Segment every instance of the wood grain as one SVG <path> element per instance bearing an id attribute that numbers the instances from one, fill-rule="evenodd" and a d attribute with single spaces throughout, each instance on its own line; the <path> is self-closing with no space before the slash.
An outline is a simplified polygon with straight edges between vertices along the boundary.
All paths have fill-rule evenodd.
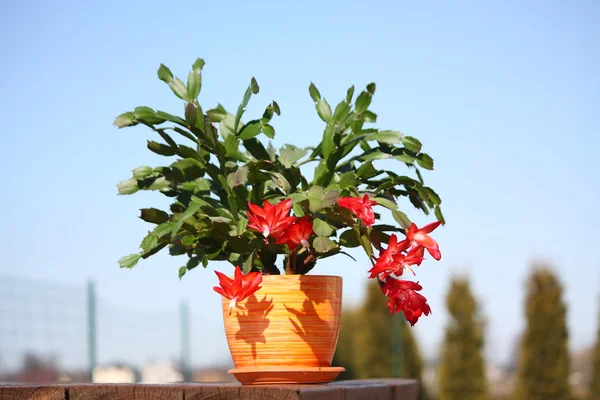
<path id="1" fill-rule="evenodd" d="M 364 380 L 359 381 L 340 381 L 330 384 L 341 388 L 344 390 L 344 400 L 359 400 L 363 399 L 384 400 L 388 400 L 392 399 L 393 391 L 391 385 L 384 382 L 380 382 Z M 406 398 L 412 400 L 414 398 Z"/>
<path id="2" fill-rule="evenodd" d="M 88 385 L 80 385 L 69 388 L 69 400 L 141 400 L 145 399 L 152 400 L 183 400 L 184 398 L 182 385 L 150 385 L 112 384 L 93 384 Z"/>
<path id="3" fill-rule="evenodd" d="M 242 386 L 233 384 L 231 385 L 211 385 L 191 386 L 185 389 L 185 400 L 232 400 L 236 399 L 247 400 L 314 400 L 319 399 L 344 400 L 343 388 L 338 387 L 303 385 L 267 386 Z"/>
<path id="4" fill-rule="evenodd" d="M 66 394 L 65 388 L 61 386 L 0 386 L 0 400 L 65 400 Z"/>
<path id="5" fill-rule="evenodd" d="M 234 363 L 237 368 L 253 368 L 286 366 L 307 367 L 329 367 L 337 344 L 342 297 L 342 278 L 335 276 L 297 275 L 270 275 L 263 277 L 261 289 L 247 299 L 239 303 L 230 316 L 229 311 L 229 300 L 223 298 L 223 317 L 227 339 Z"/>
<path id="6" fill-rule="evenodd" d="M 376 383 L 382 383 L 390 386 L 391 390 L 391 400 L 396 400 L 417 399 L 419 391 L 418 381 L 411 379 L 396 379 L 388 378 L 390 379 L 381 378 L 377 379 L 363 380 L 363 382 Z M 350 382 L 357 382 L 355 381 L 347 381 Z"/>
<path id="7" fill-rule="evenodd" d="M 341 381 L 323 385 L 284 385 L 262 386 L 244 386 L 237 384 L 180 384 L 158 385 L 136 384 L 93 384 L 66 386 L 58 385 L 34 386 L 0 385 L 0 400 L 66 400 L 130 400 L 232 400 L 236 399 L 249 400 L 350 400 L 367 399 L 390 400 L 417 400 L 418 388 L 417 382 L 413 380 L 389 379 L 373 379 L 371 380 Z M 68 393 L 69 397 L 64 396 Z"/>

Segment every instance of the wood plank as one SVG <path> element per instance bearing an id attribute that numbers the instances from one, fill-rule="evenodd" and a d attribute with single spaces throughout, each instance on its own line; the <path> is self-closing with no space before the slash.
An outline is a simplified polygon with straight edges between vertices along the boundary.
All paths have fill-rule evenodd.
<path id="1" fill-rule="evenodd" d="M 95 384 L 69 385 L 48 385 L 44 386 L 34 385 L 0 385 L 0 400 L 141 400 L 145 399 L 154 400 L 231 400 L 235 399 L 258 400 L 355 400 L 364 399 L 387 400 L 416 400 L 418 395 L 418 385 L 416 380 L 394 379 L 372 379 L 368 380 L 339 381 L 324 385 L 281 385 L 243 386 L 239 384 L 208 383 L 202 384 L 197 383 L 157 385 L 135 384 Z"/>
<path id="2" fill-rule="evenodd" d="M 324 385 L 304 385 L 242 386 L 238 384 L 231 384 L 227 385 L 219 384 L 191 384 L 185 386 L 185 400 L 232 400 L 236 399 L 249 400 L 321 400 L 319 399 L 344 400 L 343 388 Z"/>
<path id="3" fill-rule="evenodd" d="M 135 384 L 91 384 L 89 385 L 78 385 L 68 388 L 69 400 L 163 400 L 184 400 L 182 385 L 157 385 Z"/>
<path id="4" fill-rule="evenodd" d="M 372 381 L 368 380 L 356 380 L 352 381 L 339 381 L 331 383 L 330 386 L 339 387 L 344 390 L 344 400 L 359 400 L 363 399 L 382 400 L 392 400 L 392 389 L 391 385 L 385 382 Z M 412 399 L 402 399 L 405 400 L 414 400 Z"/>
<path id="5" fill-rule="evenodd" d="M 419 392 L 419 387 L 417 381 L 412 379 L 374 379 L 370 381 L 377 382 L 381 382 L 390 385 L 392 391 L 391 400 L 417 400 Z"/>
<path id="6" fill-rule="evenodd" d="M 2 386 L 0 384 L 0 400 L 65 400 L 66 396 L 66 391 L 64 387 L 60 386 L 50 386 L 46 385 L 42 386 L 33 385 L 29 386 L 18 386 L 14 385 Z"/>

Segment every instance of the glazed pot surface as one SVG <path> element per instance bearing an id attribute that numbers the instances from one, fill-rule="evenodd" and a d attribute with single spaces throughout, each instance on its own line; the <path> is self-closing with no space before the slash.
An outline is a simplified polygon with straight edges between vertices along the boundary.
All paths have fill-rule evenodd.
<path id="1" fill-rule="evenodd" d="M 228 299 L 223 298 L 223 316 L 229 348 L 236 368 L 313 367 L 330 367 L 338 338 L 342 296 L 342 278 L 337 276 L 301 275 L 265 275 L 258 291 L 237 305 L 230 314 Z"/>

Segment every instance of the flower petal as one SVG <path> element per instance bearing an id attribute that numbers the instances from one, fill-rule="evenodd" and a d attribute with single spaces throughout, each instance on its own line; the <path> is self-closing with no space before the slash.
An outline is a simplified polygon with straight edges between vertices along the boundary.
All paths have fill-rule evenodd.
<path id="1" fill-rule="evenodd" d="M 264 218 L 266 217 L 266 211 L 262 208 L 259 206 L 249 202 L 248 203 L 249 210 L 255 215 Z"/>
<path id="2" fill-rule="evenodd" d="M 419 230 L 419 232 L 415 234 L 412 238 L 412 242 L 429 249 L 432 248 L 436 248 L 438 247 L 437 243 L 434 239 L 427 235 L 422 233 Z"/>
<path id="3" fill-rule="evenodd" d="M 222 295 L 223 297 L 230 298 L 230 296 L 224 291 L 222 287 L 216 286 L 212 288 L 214 289 L 213 290 L 218 293 Z"/>
<path id="4" fill-rule="evenodd" d="M 420 230 L 420 232 L 425 233 L 430 233 L 438 227 L 441 223 L 441 221 L 436 221 L 422 227 Z"/>
<path id="5" fill-rule="evenodd" d="M 231 284 L 233 280 L 228 277 L 224 274 L 218 271 L 214 271 L 217 276 L 218 276 L 219 282 L 222 287 L 229 287 Z"/>
<path id="6" fill-rule="evenodd" d="M 436 247 L 435 249 L 427 248 L 428 251 L 431 256 L 438 261 L 442 259 L 441 258 L 442 256 L 440 251 Z"/>

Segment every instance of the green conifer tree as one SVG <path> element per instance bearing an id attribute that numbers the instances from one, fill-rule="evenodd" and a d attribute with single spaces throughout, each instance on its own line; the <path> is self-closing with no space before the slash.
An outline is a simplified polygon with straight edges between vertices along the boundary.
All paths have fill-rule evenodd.
<path id="1" fill-rule="evenodd" d="M 488 395 L 483 354 L 484 340 L 484 322 L 479 312 L 476 300 L 471 291 L 469 281 L 465 278 L 454 278 L 451 283 L 450 289 L 447 295 L 447 306 L 451 318 L 445 334 L 445 339 L 441 355 L 438 386 L 439 394 L 439 400 L 482 400 L 489 399 Z"/>
<path id="2" fill-rule="evenodd" d="M 357 379 L 356 373 L 354 369 L 355 363 L 355 357 L 354 334 L 357 325 L 356 324 L 358 310 L 354 309 L 349 309 L 342 312 L 340 323 L 340 330 L 336 350 L 332 364 L 332 366 L 344 367 L 346 371 L 341 373 L 336 380 L 348 380 Z"/>
<path id="3" fill-rule="evenodd" d="M 516 395 L 516 400 L 564 400 L 571 399 L 569 379 L 568 333 L 566 323 L 566 307 L 562 298 L 563 292 L 560 282 L 554 273 L 547 268 L 536 268 L 528 280 L 525 302 L 526 329 L 521 340 L 521 347 Z"/>
<path id="4" fill-rule="evenodd" d="M 592 372 L 590 386 L 589 390 L 590 394 L 589 396 L 590 400 L 600 400 L 600 326 L 599 324 L 596 342 L 593 353 Z"/>
<path id="5" fill-rule="evenodd" d="M 372 279 L 367 286 L 367 293 L 365 301 L 362 306 L 357 312 L 354 328 L 354 359 L 353 368 L 356 378 L 364 379 L 369 378 L 385 378 L 396 377 L 416 379 L 420 384 L 420 399 L 426 399 L 427 395 L 422 385 L 422 375 L 423 361 L 414 334 L 414 330 L 405 320 L 402 314 L 392 316 L 387 307 L 386 299 L 376 281 Z"/>

